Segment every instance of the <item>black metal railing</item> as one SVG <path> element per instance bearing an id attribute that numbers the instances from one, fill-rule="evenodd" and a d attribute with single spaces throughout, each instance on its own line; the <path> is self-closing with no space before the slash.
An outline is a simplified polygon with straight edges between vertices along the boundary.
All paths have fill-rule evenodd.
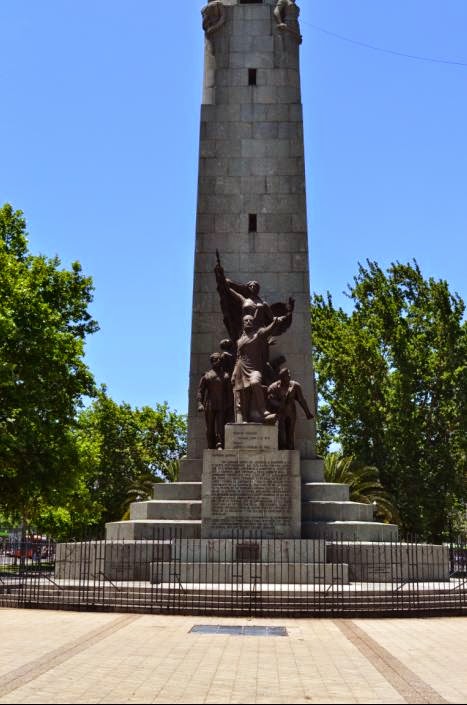
<path id="1" fill-rule="evenodd" d="M 433 546 L 413 540 L 378 543 L 322 538 L 297 541 L 277 539 L 239 532 L 227 538 L 205 540 L 185 538 L 179 532 L 156 530 L 145 540 L 77 538 L 59 542 L 39 536 L 1 537 L 0 542 L 0 607 L 188 614 L 290 616 L 417 616 L 467 613 L 467 541 L 460 536 L 448 544 Z"/>

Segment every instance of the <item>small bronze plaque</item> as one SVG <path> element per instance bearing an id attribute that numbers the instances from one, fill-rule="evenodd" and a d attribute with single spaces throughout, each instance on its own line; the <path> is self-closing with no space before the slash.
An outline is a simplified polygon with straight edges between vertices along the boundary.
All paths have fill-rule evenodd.
<path id="1" fill-rule="evenodd" d="M 270 637 L 287 637 L 288 633 L 286 627 L 249 626 L 233 625 L 195 625 L 191 628 L 190 633 L 197 633 L 209 635 L 215 634 L 218 635 L 245 636 Z"/>
<path id="2" fill-rule="evenodd" d="M 260 554 L 260 547 L 258 543 L 248 543 L 244 544 L 237 544 L 236 551 L 236 558 L 237 562 L 255 562 L 259 560 Z"/>

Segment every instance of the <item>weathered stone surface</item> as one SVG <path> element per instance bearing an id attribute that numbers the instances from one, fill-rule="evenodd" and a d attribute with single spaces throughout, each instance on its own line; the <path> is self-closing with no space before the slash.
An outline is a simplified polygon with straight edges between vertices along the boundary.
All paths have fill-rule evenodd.
<path id="1" fill-rule="evenodd" d="M 398 528 L 396 525 L 367 521 L 304 521 L 302 524 L 302 536 L 305 538 L 323 538 L 331 540 L 351 541 L 355 542 L 364 541 L 376 542 L 393 541 L 398 541 Z"/>
<path id="2" fill-rule="evenodd" d="M 304 502 L 302 506 L 302 516 L 304 521 L 313 521 L 317 522 L 324 521 L 344 521 L 373 522 L 374 516 L 374 509 L 372 504 L 353 502 L 346 500 L 313 500 L 308 502 Z"/>
<path id="3" fill-rule="evenodd" d="M 157 542 L 141 540 L 126 542 L 109 540 L 83 543 L 79 542 L 57 544 L 54 578 L 65 580 L 95 580 L 100 582 L 104 580 L 121 581 L 150 580 L 152 561 L 166 561 L 171 559 L 171 548 L 168 542 Z"/>
<path id="4" fill-rule="evenodd" d="M 240 450 L 204 451 L 202 502 L 202 538 L 230 537 L 234 531 L 244 531 L 248 534 L 260 534 L 264 537 L 293 538 L 300 538 L 301 510 L 301 485 L 299 451 L 264 451 Z"/>
<path id="5" fill-rule="evenodd" d="M 183 562 L 177 565 L 178 573 L 177 579 L 182 583 L 193 584 L 216 584 L 237 585 L 248 584 L 277 585 L 344 584 L 348 583 L 348 569 L 346 565 L 334 565 L 322 563 L 291 563 L 287 564 L 275 563 L 231 563 L 225 562 L 213 563 Z M 152 563 L 151 582 L 157 584 L 174 582 L 173 563 Z"/>
<path id="6" fill-rule="evenodd" d="M 180 462 L 179 480 L 182 482 L 201 482 L 202 478 L 202 458 L 197 458 L 191 459 L 187 458 L 183 458 Z M 203 428 L 203 419 L 197 419 L 201 429 Z"/>
<path id="7" fill-rule="evenodd" d="M 256 542 L 243 541 L 185 539 L 181 541 L 116 541 L 57 544 L 56 560 L 54 578 L 64 580 L 97 580 L 100 584 L 103 580 L 122 581 L 145 580 L 173 582 L 173 561 L 177 560 L 177 566 L 184 565 L 183 582 L 208 583 L 259 582 L 273 584 L 301 583 L 310 584 L 323 581 L 330 584 L 337 579 L 340 583 L 350 581 L 375 582 L 398 581 L 449 581 L 449 550 L 448 546 L 383 543 L 337 543 L 318 541 L 261 541 L 257 551 L 251 551 L 252 559 L 247 561 L 248 553 L 243 547 Z M 172 575 L 167 574 L 170 560 Z M 265 566 L 258 572 L 259 561 Z"/>
<path id="8" fill-rule="evenodd" d="M 349 487 L 350 486 L 338 483 L 330 483 L 319 482 L 315 483 L 307 483 L 302 485 L 302 501 L 349 501 Z"/>
<path id="9" fill-rule="evenodd" d="M 158 540 L 164 537 L 175 537 L 200 538 L 201 532 L 201 520 L 139 520 L 112 522 L 106 524 L 106 537 L 107 541 L 127 541 Z"/>
<path id="10" fill-rule="evenodd" d="M 175 482 L 171 483 L 158 483 L 154 485 L 154 499 L 159 501 L 190 500 L 201 500 L 201 482 Z"/>
<path id="11" fill-rule="evenodd" d="M 163 499 L 132 503 L 130 507 L 130 520 L 172 520 L 176 521 L 180 520 L 184 521 L 199 520 L 201 517 L 201 500 Z"/>
<path id="12" fill-rule="evenodd" d="M 449 547 L 440 545 L 400 543 L 381 543 L 377 544 L 371 543 L 330 543 L 327 548 L 327 559 L 338 563 L 342 561 L 349 565 L 349 578 L 353 581 L 381 582 L 398 580 L 402 583 L 407 580 L 420 581 L 449 581 L 450 564 L 449 559 Z"/>
<path id="13" fill-rule="evenodd" d="M 324 461 L 321 459 L 301 459 L 301 474 L 303 483 L 324 483 Z"/>
<path id="14" fill-rule="evenodd" d="M 174 541 L 172 545 L 172 559 L 188 562 L 242 562 L 259 561 L 267 563 L 319 563 L 326 562 L 326 547 L 324 541 L 302 540 L 293 540 L 245 539 L 240 536 L 233 539 L 210 539 Z"/>

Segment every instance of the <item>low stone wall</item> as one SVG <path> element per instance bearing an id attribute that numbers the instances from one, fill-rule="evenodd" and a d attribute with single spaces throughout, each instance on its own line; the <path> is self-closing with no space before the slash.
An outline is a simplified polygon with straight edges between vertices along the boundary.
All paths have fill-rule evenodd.
<path id="1" fill-rule="evenodd" d="M 260 582 L 287 582 L 301 584 L 320 582 L 376 582 L 397 584 L 405 581 L 424 582 L 449 580 L 449 550 L 446 546 L 422 544 L 400 543 L 329 542 L 313 540 L 259 540 L 238 539 L 187 539 L 171 541 L 103 541 L 57 544 L 55 578 L 64 580 L 97 581 L 160 581 L 159 570 L 166 577 L 167 571 L 185 576 L 184 581 L 189 581 L 190 574 L 196 582 L 231 582 L 232 576 L 241 575 L 243 580 L 250 568 Z"/>
<path id="2" fill-rule="evenodd" d="M 351 542 L 347 543 L 332 543 L 328 544 L 326 553 L 328 561 L 337 563 L 342 562 L 349 565 L 349 581 L 368 582 L 429 581 L 444 581 L 449 580 L 449 547 L 440 545 L 405 543 L 380 543 Z"/>
<path id="3" fill-rule="evenodd" d="M 333 584 L 344 585 L 348 584 L 348 567 L 343 564 L 336 565 L 309 563 L 240 563 L 236 562 L 204 563 L 171 563 L 153 563 L 151 573 L 151 582 L 155 584 L 187 583 L 197 585 L 217 585 L 221 586 L 240 585 L 278 585 L 297 586 L 323 584 L 329 585 Z"/>
<path id="4" fill-rule="evenodd" d="M 55 570 L 55 578 L 65 580 L 94 580 L 131 581 L 136 580 L 148 581 L 150 577 L 150 566 L 153 561 L 171 561 L 171 547 L 170 542 L 137 541 L 130 542 L 96 541 L 94 542 L 82 542 L 62 544 L 57 544 Z"/>

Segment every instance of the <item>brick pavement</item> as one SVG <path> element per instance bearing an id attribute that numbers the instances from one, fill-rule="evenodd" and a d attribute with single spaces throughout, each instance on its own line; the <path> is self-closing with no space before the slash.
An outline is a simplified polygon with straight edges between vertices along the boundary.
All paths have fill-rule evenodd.
<path id="1" fill-rule="evenodd" d="M 171 616 L 99 614 L 0 609 L 0 703 L 350 703 L 465 703 L 467 699 L 467 679 L 465 667 L 467 652 L 467 620 L 463 618 L 404 620 L 247 619 Z M 289 637 L 262 637 L 189 634 L 194 624 L 231 624 L 287 626 Z"/>

